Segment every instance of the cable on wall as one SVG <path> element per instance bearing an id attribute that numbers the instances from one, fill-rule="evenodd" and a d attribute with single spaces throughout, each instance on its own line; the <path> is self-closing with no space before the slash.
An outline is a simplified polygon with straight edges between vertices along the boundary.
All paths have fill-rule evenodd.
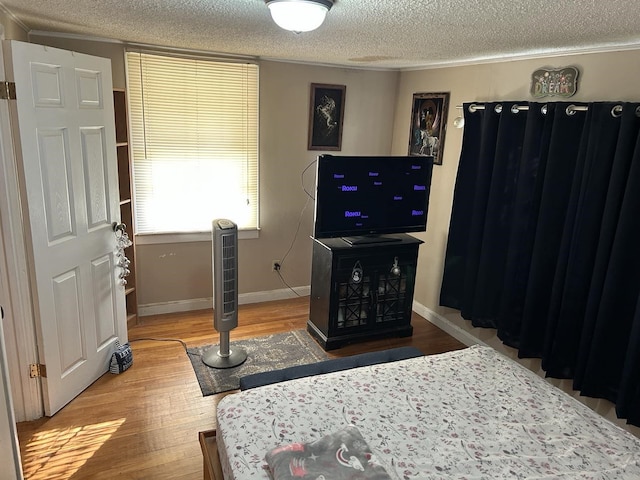
<path id="1" fill-rule="evenodd" d="M 318 161 L 315 160 L 305 167 L 301 173 L 301 187 L 307 196 L 306 202 L 299 215 L 295 233 L 289 247 L 280 262 L 281 267 L 283 266 L 285 261 L 292 249 L 298 236 L 304 214 L 311 200 L 315 201 L 315 197 L 305 188 L 304 179 L 305 173 Z M 300 297 L 302 296 L 292 287 L 286 281 L 282 274 L 281 268 L 276 271 L 283 284 L 293 292 L 296 296 Z"/>

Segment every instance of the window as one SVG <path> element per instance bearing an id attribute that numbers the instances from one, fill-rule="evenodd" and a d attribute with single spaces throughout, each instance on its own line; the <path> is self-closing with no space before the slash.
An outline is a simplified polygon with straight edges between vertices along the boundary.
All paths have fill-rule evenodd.
<path id="1" fill-rule="evenodd" d="M 235 222 L 239 229 L 258 229 L 258 66 L 254 64 L 135 52 L 127 52 L 127 74 L 135 204 L 135 221 L 137 234 L 197 232 L 210 232 L 212 219 L 226 218 Z"/>

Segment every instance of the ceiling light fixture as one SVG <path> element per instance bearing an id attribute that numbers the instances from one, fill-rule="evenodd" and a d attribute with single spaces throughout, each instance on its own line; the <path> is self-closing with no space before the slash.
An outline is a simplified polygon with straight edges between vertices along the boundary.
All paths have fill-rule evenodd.
<path id="1" fill-rule="evenodd" d="M 282 28 L 297 33 L 312 31 L 319 27 L 324 21 L 326 14 L 333 5 L 333 0 L 264 0 L 269 8 L 273 19 L 276 24 Z"/>

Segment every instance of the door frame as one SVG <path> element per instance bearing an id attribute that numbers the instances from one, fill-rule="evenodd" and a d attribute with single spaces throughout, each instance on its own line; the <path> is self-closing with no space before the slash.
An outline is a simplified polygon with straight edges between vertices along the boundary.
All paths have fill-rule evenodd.
<path id="1" fill-rule="evenodd" d="M 0 100 L 0 172 L 4 182 L 5 195 L 0 195 L 0 228 L 5 249 L 4 253 L 8 277 L 12 281 L 8 284 L 9 294 L 9 305 L 5 306 L 5 341 L 7 352 L 9 375 L 12 380 L 12 396 L 16 422 L 38 419 L 44 415 L 42 391 L 40 380 L 28 377 L 28 365 L 38 363 L 38 355 L 29 264 L 26 247 L 27 243 L 28 227 L 23 221 L 22 196 L 24 191 L 21 187 L 16 148 L 19 148 L 13 140 L 13 128 L 18 128 L 10 118 L 17 118 L 15 100 Z M 8 40 L 3 40 L 0 55 L 0 79 L 7 79 L 4 64 L 4 53 Z"/>
<path id="2" fill-rule="evenodd" d="M 19 446 L 14 414 L 7 368 L 5 368 L 6 362 L 6 355 L 2 320 L 0 320 L 0 441 L 4 444 L 9 443 L 11 448 L 3 447 L 0 451 L 0 460 L 5 469 L 5 473 L 9 480 L 17 480 L 23 478 Z M 4 284 L 2 290 L 6 290 Z"/>

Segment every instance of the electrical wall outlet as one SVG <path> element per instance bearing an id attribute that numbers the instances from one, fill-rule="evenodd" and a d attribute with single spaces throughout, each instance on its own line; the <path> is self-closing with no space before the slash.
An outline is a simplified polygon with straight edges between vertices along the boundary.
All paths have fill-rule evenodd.
<path id="1" fill-rule="evenodd" d="M 273 260 L 272 265 L 272 270 L 275 271 L 279 271 L 281 268 L 281 264 L 279 260 Z"/>

